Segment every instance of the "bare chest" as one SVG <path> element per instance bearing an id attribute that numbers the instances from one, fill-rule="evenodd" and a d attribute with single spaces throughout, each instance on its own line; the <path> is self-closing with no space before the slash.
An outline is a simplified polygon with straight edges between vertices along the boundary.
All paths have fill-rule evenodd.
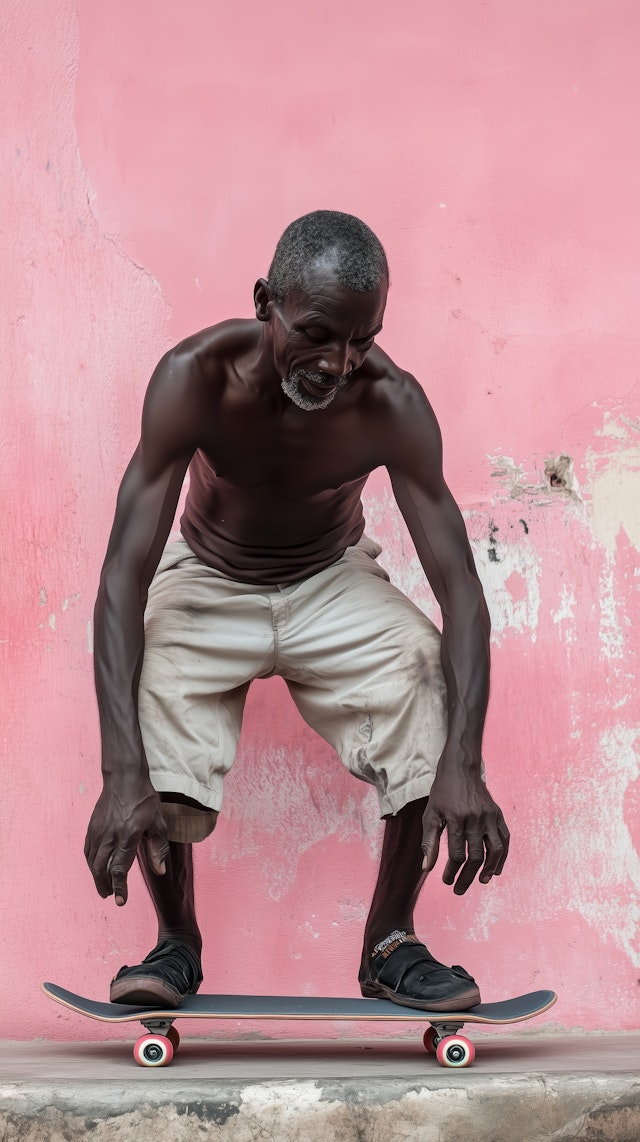
<path id="1" fill-rule="evenodd" d="M 212 479 L 236 490 L 240 494 L 255 490 L 303 500 L 327 496 L 348 485 L 362 483 L 377 464 L 370 441 L 358 426 L 358 417 L 349 414 L 327 417 L 322 410 L 272 418 L 245 414 L 227 416 L 224 423 L 205 434 L 200 461 L 210 469 Z"/>

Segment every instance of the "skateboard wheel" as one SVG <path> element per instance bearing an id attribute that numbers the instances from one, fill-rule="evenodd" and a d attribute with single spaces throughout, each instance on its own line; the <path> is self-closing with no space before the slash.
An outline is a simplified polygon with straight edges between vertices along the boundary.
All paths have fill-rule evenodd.
<path id="1" fill-rule="evenodd" d="M 475 1057 L 475 1050 L 472 1042 L 462 1036 L 448 1036 L 440 1040 L 436 1048 L 436 1057 L 441 1066 L 452 1068 L 461 1068 L 470 1066 L 473 1062 Z"/>
<path id="2" fill-rule="evenodd" d="M 435 1028 L 431 1026 L 424 1032 L 423 1040 L 424 1048 L 429 1054 L 436 1055 L 437 1045 L 439 1041 L 439 1037 Z"/>
<path id="3" fill-rule="evenodd" d="M 173 1057 L 174 1049 L 170 1039 L 161 1035 L 146 1034 L 138 1039 L 133 1050 L 134 1059 L 140 1065 L 146 1067 L 157 1067 L 169 1065 Z"/>
<path id="4" fill-rule="evenodd" d="M 180 1035 L 177 1029 L 172 1025 L 167 1032 L 166 1037 L 171 1043 L 173 1050 L 174 1055 L 178 1049 L 180 1042 Z"/>

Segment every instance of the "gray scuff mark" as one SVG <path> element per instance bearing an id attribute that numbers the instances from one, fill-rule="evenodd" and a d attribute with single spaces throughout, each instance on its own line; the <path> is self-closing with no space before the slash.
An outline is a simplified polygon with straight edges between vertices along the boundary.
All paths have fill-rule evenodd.
<path id="1" fill-rule="evenodd" d="M 490 562 L 496 563 L 500 562 L 500 558 L 498 554 L 496 537 L 499 529 L 492 519 L 489 522 L 489 534 L 487 554 Z"/>
<path id="2" fill-rule="evenodd" d="M 373 720 L 371 714 L 366 714 L 363 719 L 359 727 L 359 731 L 364 741 L 368 743 L 371 742 L 373 734 Z"/>

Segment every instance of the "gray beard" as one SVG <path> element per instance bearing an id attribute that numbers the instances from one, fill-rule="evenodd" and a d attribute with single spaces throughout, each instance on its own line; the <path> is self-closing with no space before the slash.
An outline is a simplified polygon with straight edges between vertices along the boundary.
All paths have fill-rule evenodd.
<path id="1" fill-rule="evenodd" d="M 315 383 L 323 383 L 324 375 L 300 368 L 294 370 L 286 377 L 282 379 L 281 386 L 284 393 L 297 407 L 306 411 L 313 411 L 326 408 L 334 399 L 338 390 L 344 387 L 348 381 L 348 376 L 343 376 L 331 379 L 337 387 L 325 397 L 313 395 L 302 388 L 301 381 L 305 379 Z"/>

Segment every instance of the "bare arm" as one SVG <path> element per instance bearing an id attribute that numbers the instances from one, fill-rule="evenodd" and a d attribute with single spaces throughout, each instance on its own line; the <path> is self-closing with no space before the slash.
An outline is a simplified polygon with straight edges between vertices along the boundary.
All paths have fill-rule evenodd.
<path id="1" fill-rule="evenodd" d="M 95 679 L 101 725 L 103 790 L 90 821 L 84 852 L 101 896 L 115 894 L 118 905 L 127 902 L 127 875 L 140 841 L 144 836 L 155 871 L 163 872 L 167 848 L 166 829 L 157 795 L 151 785 L 138 721 L 137 694 L 144 653 L 144 612 L 148 589 L 168 537 L 186 470 L 196 445 L 197 426 L 202 413 L 202 383 L 198 363 L 192 355 L 177 350 L 163 358 L 152 377 L 143 409 L 141 440 L 122 481 L 95 608 Z"/>
<path id="2" fill-rule="evenodd" d="M 450 855 L 442 878 L 460 893 L 466 892 L 479 870 L 482 883 L 501 872 L 508 850 L 509 835 L 501 811 L 491 797 L 482 778 L 482 737 L 489 695 L 490 653 L 490 622 L 482 587 L 477 575 L 462 516 L 444 480 L 442 469 L 442 444 L 436 418 L 418 384 L 407 377 L 394 414 L 397 429 L 392 435 L 388 467 L 394 494 L 410 532 L 419 558 L 442 611 L 442 665 L 448 693 L 448 736 L 437 770 L 424 821 L 425 870 L 430 871 L 437 861 L 441 832 L 447 827 Z"/>

